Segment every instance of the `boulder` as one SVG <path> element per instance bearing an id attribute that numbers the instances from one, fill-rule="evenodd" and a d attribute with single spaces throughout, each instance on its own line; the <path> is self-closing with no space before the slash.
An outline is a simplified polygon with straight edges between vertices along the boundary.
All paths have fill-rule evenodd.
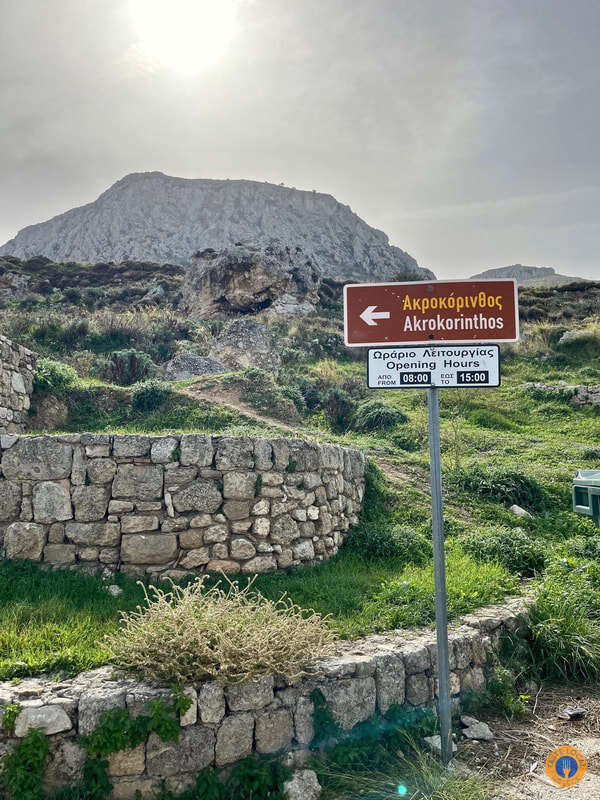
<path id="1" fill-rule="evenodd" d="M 231 372 L 231 369 L 221 362 L 213 358 L 192 353 L 186 352 L 177 352 L 173 358 L 164 365 L 164 374 L 167 379 L 175 381 L 187 380 L 196 376 L 207 374 L 215 374 Z"/>
<path id="2" fill-rule="evenodd" d="M 183 284 L 183 301 L 185 309 L 190 313 L 204 317 L 232 313 L 253 313 L 275 305 L 278 313 L 287 313 L 289 308 L 294 315 L 311 313 L 318 298 L 317 294 L 321 279 L 321 271 L 314 259 L 308 258 L 300 246 L 290 248 L 275 238 L 265 243 L 241 242 L 218 251 L 211 248 L 197 252 Z"/>
<path id="3" fill-rule="evenodd" d="M 226 364 L 235 370 L 244 369 L 248 367 L 257 367 L 277 375 L 281 364 L 281 358 L 277 347 L 277 343 L 267 326 L 252 319 L 244 318 L 233 320 L 217 337 L 211 349 L 210 356 Z"/>

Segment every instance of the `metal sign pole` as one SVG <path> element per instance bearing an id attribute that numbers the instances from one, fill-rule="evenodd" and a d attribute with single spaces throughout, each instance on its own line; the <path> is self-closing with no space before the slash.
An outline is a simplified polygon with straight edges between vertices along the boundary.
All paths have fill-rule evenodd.
<path id="1" fill-rule="evenodd" d="M 439 403 L 437 386 L 428 389 L 428 413 L 431 480 L 435 602 L 437 643 L 438 696 L 441 743 L 441 755 L 443 764 L 447 765 L 452 759 L 452 743 L 449 666 L 449 649 L 447 623 L 447 604 L 442 493 L 442 481 L 440 443 Z"/>

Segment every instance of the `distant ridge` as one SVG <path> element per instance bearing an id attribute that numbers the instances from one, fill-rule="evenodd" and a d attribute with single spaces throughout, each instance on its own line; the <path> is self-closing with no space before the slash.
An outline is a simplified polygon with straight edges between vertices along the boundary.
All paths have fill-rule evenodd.
<path id="1" fill-rule="evenodd" d="M 434 273 L 419 267 L 415 259 L 399 248 L 390 245 L 386 234 L 368 225 L 347 206 L 340 203 L 331 195 L 246 180 L 187 179 L 168 176 L 160 172 L 130 173 L 110 187 L 93 202 L 66 212 L 47 221 L 26 227 L 0 248 L 0 255 L 13 255 L 25 259 L 43 254 L 54 261 L 121 262 L 130 260 L 189 265 L 194 253 L 207 248 L 222 249 L 247 240 L 263 245 L 276 238 L 291 248 L 300 246 L 305 254 L 319 263 L 325 277 L 337 280 L 368 280 L 400 278 L 430 279 Z"/>
<path id="2" fill-rule="evenodd" d="M 511 266 L 489 269 L 475 275 L 471 276 L 471 279 L 515 279 L 521 286 L 544 287 L 560 286 L 576 282 L 584 282 L 586 279 L 573 276 L 567 276 L 556 273 L 555 269 L 550 267 L 539 267 L 516 264 Z"/>

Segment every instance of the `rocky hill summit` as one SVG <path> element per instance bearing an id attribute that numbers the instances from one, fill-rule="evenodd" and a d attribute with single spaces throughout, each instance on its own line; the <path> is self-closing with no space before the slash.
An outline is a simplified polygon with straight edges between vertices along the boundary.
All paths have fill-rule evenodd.
<path id="1" fill-rule="evenodd" d="M 420 267 L 410 255 L 389 243 L 386 234 L 368 225 L 349 208 L 330 195 L 247 180 L 186 179 L 168 176 L 159 171 L 127 174 L 91 203 L 68 211 L 44 222 L 26 227 L 0 248 L 0 255 L 12 255 L 24 259 L 42 255 L 56 262 L 112 262 L 139 261 L 191 265 L 194 254 L 210 248 L 218 250 L 250 240 L 261 245 L 277 239 L 293 247 L 300 246 L 306 256 L 321 264 L 325 276 L 334 280 L 425 279 L 433 277 L 431 272 Z"/>
<path id="2" fill-rule="evenodd" d="M 562 275 L 556 272 L 554 268 L 550 267 L 539 267 L 517 264 L 509 266 L 489 269 L 470 277 L 474 280 L 483 279 L 515 279 L 520 286 L 545 287 L 560 286 L 585 280 L 577 277 Z"/>

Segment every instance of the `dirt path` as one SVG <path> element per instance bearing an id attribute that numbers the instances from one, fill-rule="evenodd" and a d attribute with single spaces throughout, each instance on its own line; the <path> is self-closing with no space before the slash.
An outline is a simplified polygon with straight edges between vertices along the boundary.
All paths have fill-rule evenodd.
<path id="1" fill-rule="evenodd" d="M 494 734 L 494 741 L 474 743 L 465 741 L 459 745 L 458 760 L 483 775 L 500 782 L 499 796 L 511 800 L 551 800 L 562 794 L 575 800 L 600 800 L 600 685 L 588 686 L 544 686 L 530 701 L 531 715 L 524 723 L 506 719 L 498 714 L 478 713 L 477 718 L 487 723 Z M 545 760 L 552 749 L 562 745 L 569 745 L 581 751 L 588 761 L 588 774 L 578 786 L 561 790 L 545 776 L 544 768 Z M 562 721 L 557 714 L 568 705 L 587 708 L 586 717 L 577 721 Z"/>
<path id="2" fill-rule="evenodd" d="M 238 393 L 215 388 L 199 387 L 192 384 L 182 391 L 195 399 L 199 399 L 239 413 L 265 425 L 292 434 L 296 437 L 307 438 L 307 430 L 300 423 L 296 425 L 284 422 L 268 415 L 259 412 L 241 401 Z M 401 466 L 374 452 L 366 452 L 371 457 L 390 481 L 401 483 L 408 483 L 421 490 L 429 497 L 429 475 L 427 471 L 416 467 Z M 310 430 L 310 438 L 326 443 L 336 443 L 334 438 L 323 432 Z"/>

